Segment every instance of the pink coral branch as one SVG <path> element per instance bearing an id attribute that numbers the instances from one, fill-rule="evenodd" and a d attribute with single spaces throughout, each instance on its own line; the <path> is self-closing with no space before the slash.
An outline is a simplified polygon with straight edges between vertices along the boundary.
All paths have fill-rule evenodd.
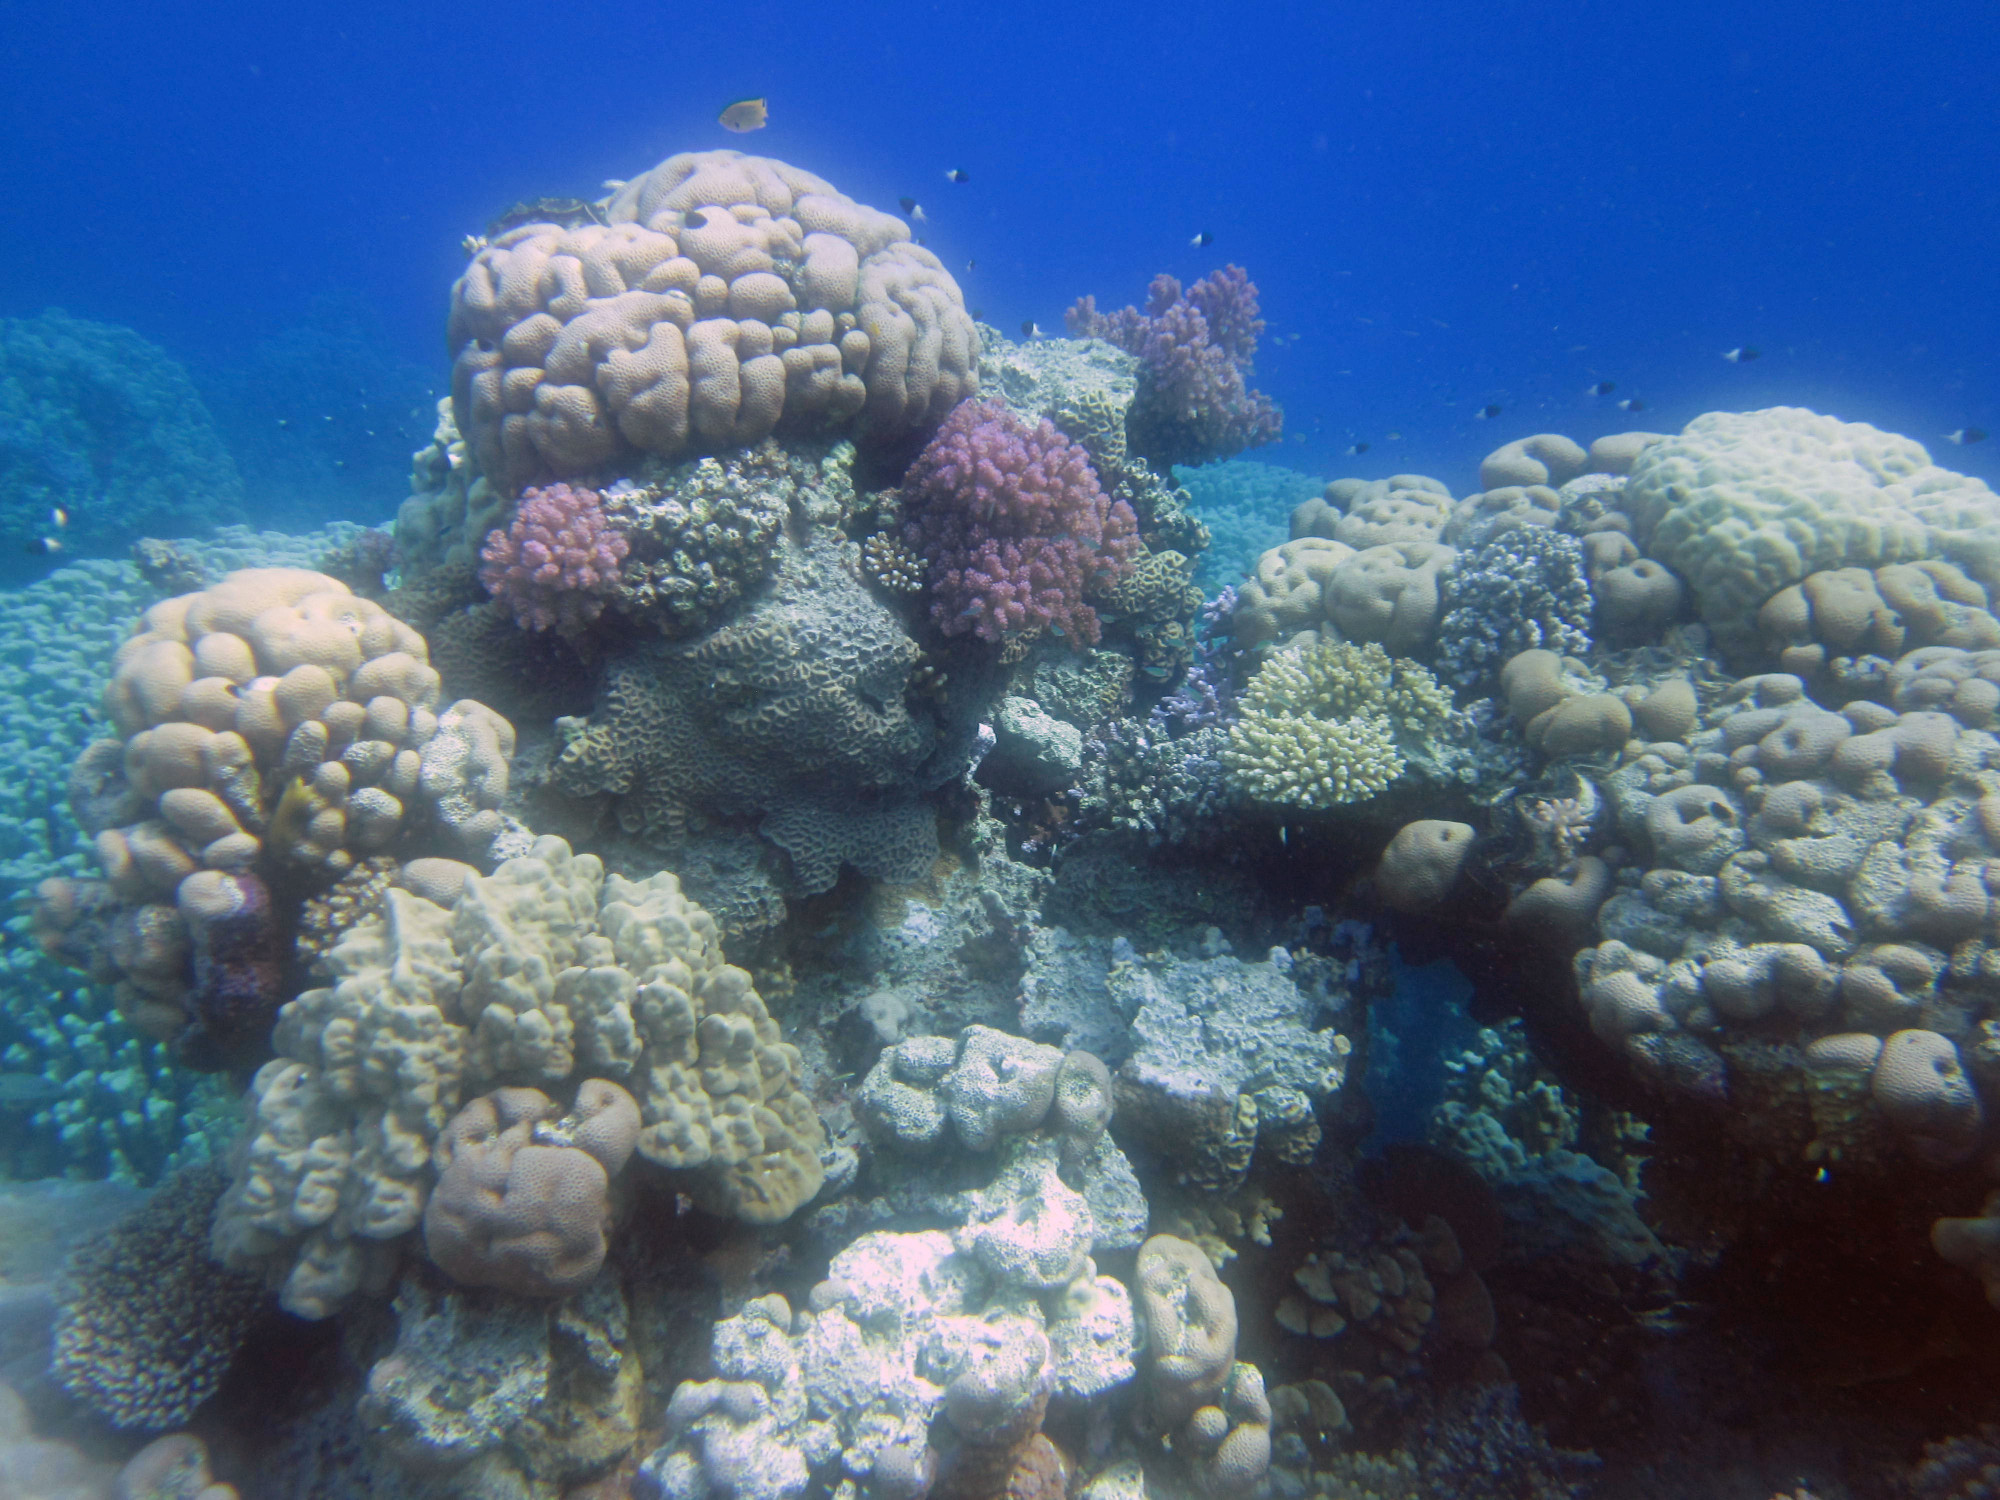
<path id="1" fill-rule="evenodd" d="M 1136 519 L 1127 503 L 1106 498 L 1085 451 L 1045 421 L 1032 428 L 998 402 L 966 402 L 955 408 L 903 481 L 907 510 L 904 540 L 924 557 L 933 621 L 944 635 L 973 634 L 991 642 L 1049 627 L 1087 644 L 1099 639 L 1099 620 L 1084 595 L 1127 574 L 1139 548 Z"/>
<path id="2" fill-rule="evenodd" d="M 490 532 L 482 549 L 481 581 L 491 595 L 507 605 L 521 627 L 536 631 L 554 629 L 565 635 L 577 634 L 597 618 L 616 583 L 629 548 L 626 538 L 606 519 L 596 490 L 557 484 L 524 492 L 510 527 Z"/>

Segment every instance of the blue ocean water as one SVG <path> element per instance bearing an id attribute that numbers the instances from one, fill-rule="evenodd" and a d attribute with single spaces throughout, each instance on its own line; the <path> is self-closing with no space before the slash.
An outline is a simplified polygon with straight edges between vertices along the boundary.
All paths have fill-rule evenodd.
<path id="1" fill-rule="evenodd" d="M 1064 307 L 1087 291 L 1108 307 L 1137 300 L 1156 271 L 1191 280 L 1227 259 L 1251 270 L 1271 329 L 1257 367 L 1296 440 L 1263 457 L 1321 473 L 1431 472 L 1455 482 L 1489 433 L 1471 414 L 1497 403 L 1510 431 L 1673 430 L 1703 410 L 1796 402 L 1920 437 L 2000 423 L 2000 313 L 1986 265 L 2000 220 L 2000 107 L 1990 83 L 2000 24 L 1990 7 L 1922 1 L 1888 14 L 1859 0 L 1649 9 L 1571 0 L 1542 4 L 868 6 L 862 19 L 835 6 L 546 7 L 501 0 L 478 11 L 380 4 L 200 5 L 162 26 L 130 7 L 8 4 L 0 58 L 0 313 L 30 315 L 48 306 L 136 328 L 217 385 L 256 365 L 259 348 L 310 329 L 322 298 L 361 318 L 383 365 L 373 384 L 334 362 L 286 380 L 293 424 L 357 426 L 362 388 L 413 392 L 401 369 L 443 378 L 442 291 L 464 263 L 458 242 L 517 199 L 594 193 L 676 150 L 744 146 L 805 165 L 864 202 L 924 204 L 926 237 L 996 327 L 1060 329 Z M 752 94 L 771 99 L 770 126 L 745 140 L 718 127 L 721 105 Z M 374 482 L 408 447 L 384 436 L 352 457 Z M 1639 422 L 1583 391 L 1606 379 L 1647 406 Z M 270 438 L 268 409 L 230 417 L 239 447 Z M 378 518 L 400 497 L 355 486 L 347 513 Z M 1764 358 L 1729 366 L 1718 355 L 1747 344 Z M 1954 456 L 1990 479 L 1992 460 L 1976 450 Z"/>
<path id="2" fill-rule="evenodd" d="M 1569 959 L 1610 929 L 1523 941 L 1500 914 L 1586 854 L 1629 901 L 1648 868 L 1607 792 L 1623 731 L 1545 779 L 1491 681 L 1468 693 L 1422 792 L 1364 809 L 1233 807 L 1221 756 L 1267 642 L 1232 643 L 1227 606 L 1104 613 L 1122 687 L 1070 669 L 925 637 L 921 684 L 865 699 L 934 715 L 948 750 L 992 763 L 922 788 L 952 837 L 920 879 L 863 866 L 801 893 L 777 795 L 708 813 L 683 869 L 786 1030 L 828 1132 L 815 1170 L 828 1191 L 768 1220 L 717 1211 L 709 1181 L 647 1179 L 618 1199 L 611 1271 L 561 1302 L 455 1289 L 426 1227 L 382 1235 L 402 1262 L 296 1245 L 335 1211 L 235 1251 L 272 1279 L 217 1286 L 206 1234 L 269 1025 L 217 1057 L 135 1029 L 148 938 L 196 913 L 143 881 L 184 875 L 149 791 L 96 843 L 75 816 L 144 760 L 85 762 L 119 639 L 153 600 L 246 565 L 351 566 L 357 593 L 384 593 L 354 526 L 392 522 L 451 381 L 444 314 L 472 238 L 518 201 L 592 197 L 675 152 L 729 148 L 782 158 L 910 221 L 982 321 L 1034 345 L 1080 296 L 1143 304 L 1149 279 L 1247 267 L 1267 321 L 1253 380 L 1284 409 L 1284 438 L 1223 463 L 1173 469 L 1212 543 L 1179 586 L 1215 601 L 1331 479 L 1426 473 L 1469 495 L 1487 452 L 1526 433 L 1676 432 L 1699 414 L 1795 405 L 1912 436 L 1943 466 L 2000 484 L 2000 361 L 2000 10 L 1977 5 L 1473 3 L 603 6 L 206 3 L 185 9 L 0 2 L 0 320 L 0 414 L 0 1235 L 0 1498 L 39 1434 L 78 1448 L 99 1495 L 146 1436 L 191 1429 L 244 1500 L 396 1493 L 463 1405 L 537 1500 L 819 1498 L 834 1482 L 695 1481 L 666 1397 L 724 1369 L 731 1341 L 803 1336 L 770 1302 L 818 1312 L 897 1267 L 833 1259 L 876 1227 L 1043 1220 L 982 1198 L 977 1050 L 1011 1083 L 1018 1037 L 956 1042 L 964 1151 L 898 1156 L 863 1128 L 868 1081 L 899 1058 L 934 1085 L 962 1024 L 996 1025 L 1110 1064 L 1133 1160 L 1091 1184 L 1090 1213 L 1142 1212 L 1216 1265 L 1242 1321 L 1198 1407 L 1272 1461 L 1237 1485 L 1206 1427 L 1136 1375 L 1066 1369 L 1039 1448 L 982 1490 L 942 1424 L 940 1500 L 1288 1500 L 1426 1496 L 1972 1500 L 1996 1485 L 2000 1200 L 1980 1219 L 2000 1089 L 1999 928 L 1964 928 L 1909 895 L 1908 944 L 1872 947 L 1802 1000 L 1772 975 L 1820 950 L 1744 960 L 1734 1095 L 1664 1044 L 1646 1074 L 1585 1018 Z M 448 679 L 515 698 L 517 806 L 634 880 L 661 866 L 645 811 L 547 790 L 620 646 L 607 628 L 581 645 L 443 588 L 401 600 Z M 1935 1037 L 1952 1058 L 1890 1164 L 1798 1057 L 1805 1037 L 1883 1052 L 1878 1034 Z M 1593 702 L 1685 671 L 1709 713 L 1789 714 L 1783 686 L 1729 690 L 1721 658 L 1686 607 L 1592 657 Z M 64 1349 L 56 1253 L 103 1242 L 89 1298 L 144 1305 L 143 1280 L 196 1287 L 208 1344 L 158 1366 L 157 1314 Z M 1812 688 L 1864 740 L 1901 712 L 1992 727 L 2000 664 L 1896 684 L 1886 667 Z M 1399 825 L 1460 815 L 1480 823 L 1481 853 L 1449 904 L 1389 914 L 1378 889 L 1383 849 Z M 328 931 L 383 890 L 328 892 L 334 867 L 287 873 L 265 1000 L 327 980 Z M 1192 1037 L 1229 1082 L 1233 1113 L 1183 1163 L 1133 1100 Z M 2000 753 L 1968 770 L 1919 876 L 1948 908 L 2000 831 Z M 1096 1274 L 1137 1288 L 1143 1251 L 1105 1230 L 981 1326 L 1073 1312 Z M 559 1400 L 622 1370 L 558 1458 L 481 1379 L 557 1362 Z M 49 936 L 35 889 L 112 872 L 115 915 Z M 841 606 L 913 661 L 926 614 L 884 580 Z M 1763 803 L 1740 720 L 1723 754 L 1648 772 Z M 289 751 L 263 758 L 271 839 L 325 788 Z M 847 1500 L 921 1500 L 934 1458 L 920 1438 L 880 1466 Z M 186 536 L 227 528 L 140 574 L 125 563 L 132 535 Z M 576 1156 L 581 1099 L 530 1137 Z M 421 479 L 442 509 L 463 456 L 433 450 Z M 753 689 L 705 670 L 674 713 Z M 1041 1134 L 1048 1177 L 1105 1159 Z M 161 1179 L 150 1222 L 105 1241 L 105 1228 Z M 229 962 L 166 943 L 175 984 Z M 769 125 L 734 135 L 717 112 L 765 97 Z M 1979 1254 L 1933 1255 L 1932 1222 L 1958 1223 Z M 1929 764 L 1915 728 L 1884 764 Z M 292 1150 L 324 1171 L 353 1141 Z"/>

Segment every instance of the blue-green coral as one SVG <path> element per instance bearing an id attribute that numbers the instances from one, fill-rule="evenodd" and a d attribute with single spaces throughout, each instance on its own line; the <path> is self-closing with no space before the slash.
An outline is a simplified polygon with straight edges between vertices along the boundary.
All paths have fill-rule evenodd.
<path id="1" fill-rule="evenodd" d="M 165 353 L 129 329 L 78 319 L 53 308 L 34 319 L 0 319 L 0 556 L 25 561 L 30 543 L 51 534 L 51 512 L 59 508 L 67 515 L 66 542 L 75 550 L 120 551 L 144 535 L 184 535 L 242 517 L 243 482 L 185 371 Z"/>
<path id="2" fill-rule="evenodd" d="M 1258 555 L 1290 538 L 1290 514 L 1297 505 L 1321 495 L 1322 483 L 1311 475 L 1256 460 L 1236 459 L 1197 466 L 1175 466 L 1172 481 L 1188 493 L 1191 509 L 1207 527 L 1212 541 L 1199 560 L 1196 581 L 1206 595 L 1241 579 L 1254 568 Z"/>

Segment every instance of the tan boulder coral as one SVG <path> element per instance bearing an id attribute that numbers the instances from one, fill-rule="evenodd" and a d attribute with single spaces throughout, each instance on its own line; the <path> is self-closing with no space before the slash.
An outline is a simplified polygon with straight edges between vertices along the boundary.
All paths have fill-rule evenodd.
<path id="1" fill-rule="evenodd" d="M 852 201 L 815 175 L 776 160 L 729 151 L 676 154 L 621 186 L 600 205 L 602 223 L 519 225 L 482 248 L 453 288 L 449 329 L 456 415 L 481 470 L 513 489 L 540 479 L 580 476 L 643 452 L 661 456 L 747 445 L 785 425 L 841 426 L 859 418 L 864 434 L 889 441 L 933 425 L 977 388 L 978 337 L 955 280 L 899 219 Z"/>
<path id="2" fill-rule="evenodd" d="M 1377 887 L 1388 906 L 1407 913 L 1419 913 L 1437 906 L 1447 896 L 1473 846 L 1475 830 L 1468 824 L 1436 819 L 1408 823 L 1393 836 L 1376 870 Z"/>
<path id="3" fill-rule="evenodd" d="M 1446 485 L 1427 476 L 1406 474 L 1373 481 L 1346 479 L 1329 482 L 1323 498 L 1307 501 L 1294 509 L 1290 522 L 1291 538 L 1316 537 L 1329 538 L 1358 549 L 1394 544 L 1437 541 L 1454 503 Z"/>
<path id="4" fill-rule="evenodd" d="M 1861 423 L 1846 423 L 1796 407 L 1745 413 L 1714 412 L 1694 419 L 1680 434 L 1649 444 L 1635 458 L 1621 506 L 1635 519 L 1640 547 L 1689 581 L 1700 615 L 1726 651 L 1741 654 L 1756 648 L 1759 613 L 1773 596 L 1819 572 L 1941 559 L 1957 564 L 1972 580 L 1989 587 L 2000 580 L 2000 500 L 1983 482 L 1937 467 L 1920 443 Z"/>
<path id="5" fill-rule="evenodd" d="M 1538 434 L 1511 441 L 1487 456 L 1480 464 L 1480 488 L 1490 491 L 1508 486 L 1548 486 L 1557 488 L 1587 471 L 1590 461 L 1587 451 L 1571 439 L 1558 434 Z"/>
<path id="6" fill-rule="evenodd" d="M 440 681 L 419 633 L 328 575 L 293 567 L 237 570 L 210 587 L 152 605 L 117 652 L 102 702 L 122 738 L 93 742 L 71 770 L 71 809 L 93 841 L 115 907 L 100 912 L 102 931 L 75 924 L 93 902 L 76 891 L 46 890 L 43 929 L 49 951 L 118 984 L 119 1004 L 131 1021 L 208 1065 L 260 1052 L 277 998 L 288 904 L 373 858 L 450 853 L 484 861 L 517 825 L 502 814 L 515 736 L 505 719 L 469 699 L 440 709 Z"/>
<path id="7" fill-rule="evenodd" d="M 639 1129 L 639 1107 L 626 1090 L 599 1078 L 581 1085 L 570 1115 L 538 1089 L 503 1088 L 473 1100 L 455 1115 L 433 1148 L 439 1179 L 424 1212 L 425 1245 L 432 1259 L 459 1284 L 497 1287 L 524 1297 L 562 1297 L 587 1285 L 603 1265 L 611 1223 L 610 1183 L 632 1155 Z"/>
<path id="8" fill-rule="evenodd" d="M 468 875 L 453 910 L 397 888 L 387 892 L 381 912 L 346 931 L 324 960 L 335 984 L 306 992 L 282 1009 L 273 1042 L 279 1055 L 257 1072 L 234 1181 L 217 1212 L 213 1248 L 228 1265 L 264 1270 L 295 1314 L 321 1318 L 392 1269 L 399 1242 L 421 1222 L 433 1184 L 432 1147 L 467 1093 L 503 1081 L 560 1084 L 580 1074 L 616 1083 L 639 1102 L 638 1153 L 660 1166 L 688 1171 L 690 1189 L 720 1212 L 761 1224 L 783 1219 L 820 1189 L 824 1133 L 799 1083 L 799 1061 L 744 972 L 725 963 L 713 919 L 664 871 L 637 882 L 605 873 L 595 856 L 575 856 L 561 839 L 544 838 L 488 876 Z"/>
<path id="9" fill-rule="evenodd" d="M 1857 567 L 1819 571 L 1775 594 L 1758 613 L 1758 627 L 1765 647 L 1776 654 L 1780 668 L 1811 681 L 1846 657 L 1872 656 L 1896 658 L 1919 648 L 1946 647 L 1978 652 L 2000 647 L 2000 621 L 1990 612 L 1987 590 L 1952 563 L 1934 559 L 1871 570 Z"/>
<path id="10" fill-rule="evenodd" d="M 1265 1475 L 1271 1458 L 1271 1410 L 1258 1367 L 1235 1359 L 1238 1327 L 1234 1298 L 1199 1247 L 1169 1235 L 1155 1235 L 1140 1248 L 1134 1283 L 1138 1311 L 1147 1334 L 1147 1420 L 1152 1429 L 1169 1435 L 1173 1452 L 1187 1465 L 1199 1491 L 1215 1498 L 1250 1494 Z"/>
<path id="11" fill-rule="evenodd" d="M 1511 657 L 1501 671 L 1502 693 L 1528 744 L 1552 760 L 1620 748 L 1629 737 L 1633 726 L 1632 708 L 1619 695 L 1589 691 L 1572 664 L 1555 652 L 1534 648 Z"/>

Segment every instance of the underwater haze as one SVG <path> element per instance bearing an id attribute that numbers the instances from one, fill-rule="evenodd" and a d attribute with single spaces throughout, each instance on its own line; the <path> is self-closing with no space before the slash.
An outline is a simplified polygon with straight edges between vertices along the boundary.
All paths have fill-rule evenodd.
<path id="1" fill-rule="evenodd" d="M 1496 3 L 563 6 L 0 4 L 0 1500 L 1979 1500 L 2000 1495 L 2000 493 L 2000 11 L 1985 5 Z"/>

